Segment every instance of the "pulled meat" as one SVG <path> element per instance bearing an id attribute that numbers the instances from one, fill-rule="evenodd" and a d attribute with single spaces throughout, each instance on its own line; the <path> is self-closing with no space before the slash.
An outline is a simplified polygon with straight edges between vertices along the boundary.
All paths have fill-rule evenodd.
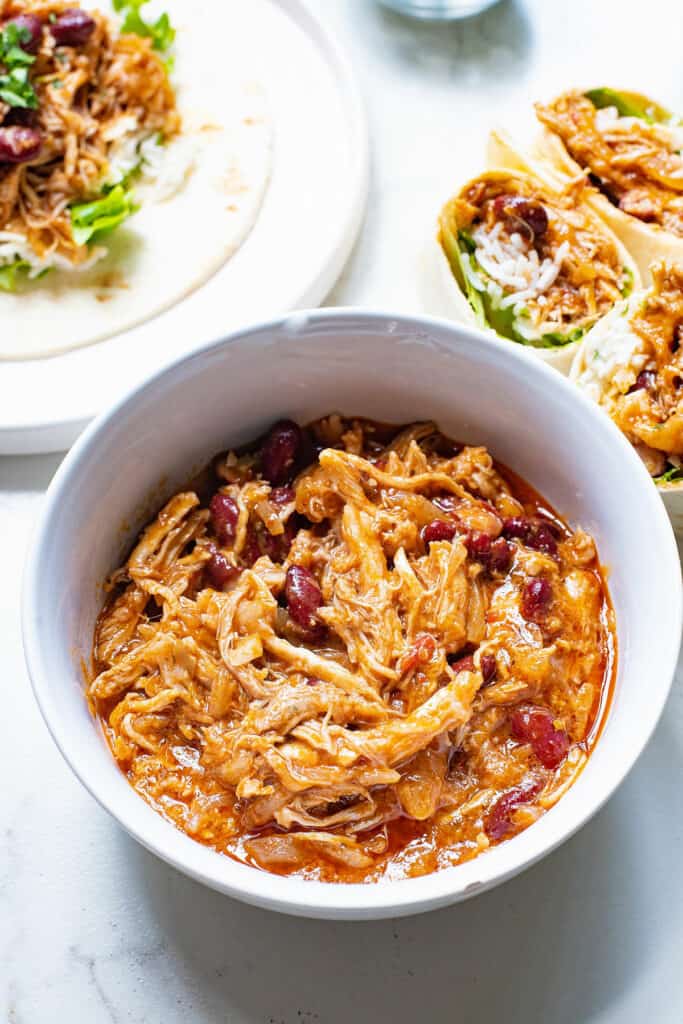
<path id="1" fill-rule="evenodd" d="M 683 235 L 683 159 L 680 154 L 680 141 L 667 126 L 632 117 L 619 117 L 615 108 L 596 109 L 591 100 L 577 90 L 563 94 L 550 105 L 536 104 L 537 116 L 546 128 L 560 137 L 568 153 L 581 168 L 591 174 L 593 180 L 610 201 L 629 215 L 648 223 L 654 223 L 675 235 Z"/>
<path id="2" fill-rule="evenodd" d="M 136 790 L 177 826 L 204 844 L 262 868 L 329 880 L 358 881 L 421 874 L 468 858 L 525 827 L 552 805 L 585 764 L 603 685 L 609 679 L 612 638 L 608 600 L 591 539 L 571 532 L 520 482 L 497 468 L 485 448 L 453 446 L 432 424 L 416 424 L 399 432 L 373 423 L 332 416 L 294 434 L 287 487 L 264 481 L 262 455 L 274 448 L 269 436 L 258 448 L 218 458 L 210 474 L 213 486 L 177 493 L 147 528 L 125 564 L 111 579 L 112 595 L 97 624 L 90 695 L 117 761 Z M 526 588 L 540 579 L 546 599 L 529 615 Z M 232 569 L 219 589 L 209 568 L 218 553 Z M 513 730 L 520 708 L 535 727 L 527 736 Z M 449 539 L 439 539 L 434 524 L 443 523 Z"/>
<path id="3" fill-rule="evenodd" d="M 128 132 L 160 133 L 170 139 L 181 126 L 173 91 L 162 59 L 153 51 L 150 39 L 131 34 L 119 34 L 112 22 L 96 10 L 87 13 L 88 33 L 83 39 L 75 35 L 62 44 L 51 29 L 65 15 L 73 17 L 73 0 L 7 0 L 1 5 L 3 24 L 22 15 L 38 18 L 42 26 L 39 48 L 28 74 L 38 102 L 36 111 L 18 111 L 30 118 L 30 130 L 39 142 L 37 152 L 19 164 L 4 162 L 0 151 L 0 230 L 24 236 L 39 257 L 53 252 L 78 265 L 88 258 L 87 246 L 77 244 L 72 235 L 70 204 L 97 196 L 108 167 L 108 156 L 114 143 Z M 0 102 L 0 132 L 9 131 L 18 110 Z"/>

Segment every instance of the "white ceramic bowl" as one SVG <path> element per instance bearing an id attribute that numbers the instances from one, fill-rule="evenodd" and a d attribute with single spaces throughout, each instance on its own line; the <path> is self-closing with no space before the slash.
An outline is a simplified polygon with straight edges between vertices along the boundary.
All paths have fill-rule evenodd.
<path id="1" fill-rule="evenodd" d="M 331 310 L 296 314 L 242 331 L 173 363 L 138 387 L 92 424 L 67 457 L 49 489 L 27 565 L 23 602 L 24 643 L 36 696 L 53 737 L 77 776 L 106 809 L 144 846 L 189 875 L 221 891 L 259 905 L 305 916 L 363 918 L 408 914 L 455 902 L 509 878 L 553 849 L 590 818 L 621 782 L 651 735 L 670 689 L 681 636 L 681 577 L 676 545 L 664 507 L 637 455 L 605 415 L 558 374 L 513 345 L 505 348 L 477 333 L 443 321 L 346 310 Z M 619 640 L 618 682 L 607 724 L 583 774 L 555 808 L 525 832 L 468 863 L 421 878 L 365 885 L 328 884 L 278 877 L 234 862 L 197 844 L 162 819 L 130 787 L 114 762 L 84 701 L 80 659 L 88 657 L 105 575 L 122 561 L 136 533 L 161 502 L 220 450 L 252 439 L 280 416 L 306 421 L 335 410 L 400 423 L 433 417 L 455 439 L 484 444 L 542 492 L 573 524 L 580 524 L 596 537 L 602 562 L 608 566 Z"/>

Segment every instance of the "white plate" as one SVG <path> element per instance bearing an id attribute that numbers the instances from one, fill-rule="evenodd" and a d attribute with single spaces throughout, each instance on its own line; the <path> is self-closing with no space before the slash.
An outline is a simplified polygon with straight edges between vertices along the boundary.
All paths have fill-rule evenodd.
<path id="1" fill-rule="evenodd" d="M 272 176 L 258 220 L 242 248 L 206 284 L 167 312 L 114 338 L 52 358 L 0 363 L 0 454 L 21 454 L 62 450 L 70 445 L 89 420 L 118 394 L 162 364 L 210 339 L 244 324 L 294 308 L 319 304 L 332 287 L 352 248 L 362 220 L 367 192 L 368 168 L 367 131 L 362 103 L 348 62 L 302 0 L 220 0 L 235 5 L 235 31 L 239 33 L 244 60 L 267 92 L 275 132 Z"/>

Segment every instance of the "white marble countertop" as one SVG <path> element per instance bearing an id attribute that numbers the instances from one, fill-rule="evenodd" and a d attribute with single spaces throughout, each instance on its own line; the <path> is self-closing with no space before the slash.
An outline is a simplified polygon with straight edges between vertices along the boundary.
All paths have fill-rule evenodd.
<path id="1" fill-rule="evenodd" d="M 683 1018 L 683 693 L 681 672 L 654 738 L 629 778 L 596 819 L 554 855 L 504 887 L 451 909 L 416 918 L 364 924 L 311 922 L 272 915 L 223 898 L 176 873 L 140 848 L 87 795 L 54 748 L 32 699 L 23 663 L 19 631 L 18 589 L 25 546 L 45 488 L 60 461 L 58 456 L 0 460 L 0 534 L 4 542 L 0 596 L 0 684 L 6 697 L 0 723 L 0 1020 L 13 1024 L 53 1024 L 58 1020 L 87 1024 L 340 1024 L 349 1021 L 442 1022 L 636 1022 L 679 1023 Z M 374 175 L 367 221 L 360 242 L 332 298 L 335 303 L 415 307 L 414 252 L 440 198 L 478 166 L 488 124 L 510 117 L 515 123 L 530 97 L 544 97 L 566 84 L 629 84 L 683 109 L 683 82 L 680 71 L 683 7 L 680 0 L 597 4 L 592 0 L 505 0 L 486 14 L 454 28 L 416 27 L 377 8 L 371 0 L 329 0 L 315 5 L 351 50 L 368 101 L 374 153 Z"/>

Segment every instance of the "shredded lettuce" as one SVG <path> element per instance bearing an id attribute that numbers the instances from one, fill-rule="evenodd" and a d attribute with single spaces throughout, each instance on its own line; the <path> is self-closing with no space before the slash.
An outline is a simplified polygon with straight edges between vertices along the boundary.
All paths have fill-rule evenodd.
<path id="1" fill-rule="evenodd" d="M 30 264 L 18 257 L 11 263 L 0 267 L 0 290 L 7 292 L 13 292 L 16 290 L 18 273 L 30 269 Z"/>
<path id="2" fill-rule="evenodd" d="M 627 92 L 621 92 L 605 87 L 588 90 L 585 95 L 598 110 L 608 107 L 615 107 L 621 117 L 635 117 L 652 124 L 657 123 L 680 123 L 679 119 L 672 114 L 669 110 L 638 94 Z"/>
<path id="3" fill-rule="evenodd" d="M 653 478 L 656 484 L 672 483 L 675 482 L 683 481 L 683 471 L 678 467 L 670 465 L 666 471 L 658 476 Z"/>
<path id="4" fill-rule="evenodd" d="M 457 282 L 473 310 L 477 322 L 481 327 L 493 329 L 499 335 L 517 343 L 536 348 L 554 348 L 563 347 L 580 339 L 585 333 L 584 328 L 575 328 L 564 334 L 552 332 L 532 341 L 522 336 L 515 328 L 515 314 L 510 306 L 504 309 L 495 307 L 488 293 L 477 290 L 466 271 L 465 260 L 478 275 L 485 275 L 484 271 L 478 266 L 474 254 L 476 247 L 470 235 L 464 230 L 459 231 L 456 237 L 449 225 L 445 216 L 441 222 L 441 243 Z"/>
<path id="5" fill-rule="evenodd" d="M 624 281 L 624 283 L 621 289 L 621 295 L 626 298 L 632 293 L 634 281 L 632 271 L 627 267 L 623 267 L 622 270 Z"/>
<path id="6" fill-rule="evenodd" d="M 164 13 L 154 22 L 146 22 L 141 14 L 141 8 L 150 0 L 113 0 L 114 10 L 125 15 L 121 32 L 134 34 L 151 39 L 153 49 L 159 52 L 166 52 L 172 45 L 175 39 L 176 33 L 171 24 L 168 14 Z"/>
<path id="7" fill-rule="evenodd" d="M 140 208 L 134 203 L 132 192 L 126 189 L 119 183 L 98 199 L 71 206 L 72 235 L 77 245 L 85 245 L 117 227 Z"/>

